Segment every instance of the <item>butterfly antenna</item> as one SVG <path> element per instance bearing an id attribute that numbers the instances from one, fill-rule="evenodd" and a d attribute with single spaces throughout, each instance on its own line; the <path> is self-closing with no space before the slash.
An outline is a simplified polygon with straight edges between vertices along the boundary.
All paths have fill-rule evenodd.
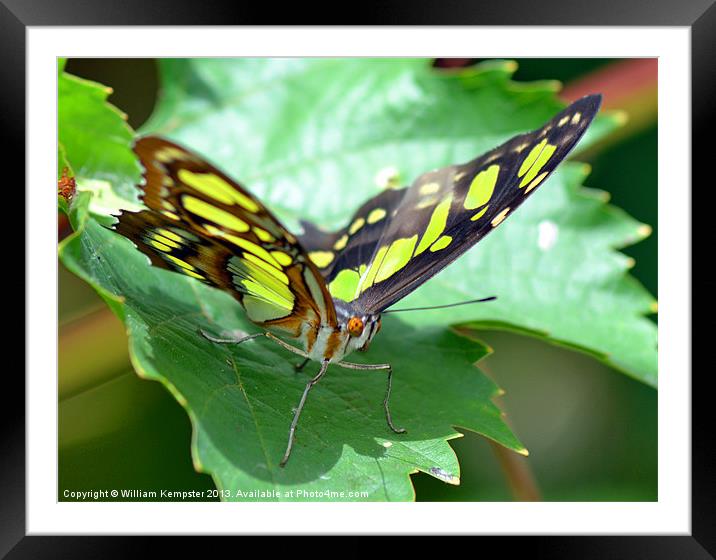
<path id="1" fill-rule="evenodd" d="M 383 311 L 382 314 L 409 311 L 418 311 L 438 309 L 448 308 L 453 307 L 470 304 L 486 302 L 495 300 L 498 298 L 495 296 L 492 296 L 484 298 L 442 305 L 422 307 L 410 308 L 396 309 Z"/>

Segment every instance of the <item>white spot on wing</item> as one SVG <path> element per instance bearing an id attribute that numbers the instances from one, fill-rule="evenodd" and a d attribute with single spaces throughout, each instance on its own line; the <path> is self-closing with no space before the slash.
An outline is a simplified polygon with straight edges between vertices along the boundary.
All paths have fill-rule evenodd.
<path id="1" fill-rule="evenodd" d="M 537 243 L 539 248 L 543 251 L 548 251 L 554 246 L 557 240 L 559 231 L 558 226 L 553 222 L 549 220 L 543 220 L 538 227 L 538 239 Z"/>
<path id="2" fill-rule="evenodd" d="M 395 187 L 400 181 L 400 175 L 398 169 L 393 166 L 388 166 L 379 170 L 375 175 L 374 180 L 377 186 L 381 188 L 386 188 Z"/>

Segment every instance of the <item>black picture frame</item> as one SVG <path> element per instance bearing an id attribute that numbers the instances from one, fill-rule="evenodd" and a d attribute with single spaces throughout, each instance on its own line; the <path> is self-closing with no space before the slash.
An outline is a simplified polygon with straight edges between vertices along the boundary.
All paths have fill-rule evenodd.
<path id="1" fill-rule="evenodd" d="M 704 348 L 716 324 L 716 308 L 713 296 L 716 286 L 713 274 L 706 269 L 712 259 L 696 257 L 713 254 L 711 220 L 697 218 L 713 206 L 701 197 L 714 197 L 713 179 L 704 172 L 713 159 L 710 140 L 716 94 L 714 59 L 716 52 L 716 9 L 713 0 L 694 0 L 679 3 L 666 0 L 580 0 L 540 3 L 538 8 L 524 0 L 473 3 L 456 0 L 402 3 L 394 0 L 360 5 L 360 9 L 350 10 L 351 21 L 344 21 L 345 6 L 324 7 L 285 3 L 279 11 L 266 3 L 192 2 L 181 0 L 126 1 L 118 2 L 83 0 L 0 0 L 0 40 L 2 87 L 0 117 L 5 157 L 6 186 L 6 204 L 17 198 L 18 186 L 24 184 L 25 120 L 25 84 L 26 30 L 27 26 L 138 25 L 207 25 L 314 24 L 321 19 L 329 24 L 374 25 L 436 25 L 689 26 L 692 33 L 692 154 L 693 185 L 704 183 L 699 191 L 699 205 L 693 204 L 692 255 L 693 292 L 692 349 Z M 707 385 L 714 367 L 692 368 L 692 533 L 688 536 L 553 536 L 512 538 L 509 544 L 509 552 L 537 558 L 713 558 L 716 553 L 714 470 L 716 455 L 709 432 L 714 420 L 713 396 Z M 2 455 L 0 462 L 0 558 L 85 558 L 167 553 L 165 541 L 153 538 L 25 536 L 25 438 L 24 381 L 13 368 L 5 368 L 5 403 L 0 409 L 0 436 Z M 191 554 L 194 543 L 182 542 L 182 552 Z M 6 247 L 16 245 L 10 239 L 10 228 L 6 228 Z M 666 372 L 673 375 L 690 375 L 686 372 Z"/>

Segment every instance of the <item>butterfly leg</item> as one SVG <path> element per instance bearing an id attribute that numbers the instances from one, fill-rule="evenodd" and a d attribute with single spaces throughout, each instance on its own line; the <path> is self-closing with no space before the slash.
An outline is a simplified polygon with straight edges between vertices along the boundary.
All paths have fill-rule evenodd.
<path id="1" fill-rule="evenodd" d="M 257 338 L 266 335 L 266 333 L 257 333 L 241 337 L 231 338 L 218 338 L 208 334 L 207 332 L 202 329 L 199 329 L 199 332 L 203 337 L 212 342 L 220 344 L 240 344 L 249 340 Z"/>
<path id="2" fill-rule="evenodd" d="M 268 332 L 257 333 L 241 337 L 231 338 L 218 338 L 208 334 L 204 329 L 199 329 L 199 332 L 203 337 L 212 342 L 222 344 L 240 344 L 246 341 L 264 336 L 279 344 L 286 349 L 300 356 L 304 357 L 304 361 L 294 366 L 297 371 L 301 371 L 310 360 L 307 354 L 301 350 L 290 345 Z"/>
<path id="3" fill-rule="evenodd" d="M 310 358 L 305 358 L 302 362 L 294 365 L 295 372 L 299 372 L 303 370 L 303 369 L 310 360 Z"/>
<path id="4" fill-rule="evenodd" d="M 392 386 L 392 368 L 390 364 L 360 364 L 348 362 L 338 362 L 337 365 L 348 369 L 368 371 L 387 370 L 387 388 L 385 398 L 383 402 L 388 425 L 393 432 L 398 434 L 407 432 L 406 428 L 398 428 L 393 424 L 389 406 L 389 402 Z"/>
<path id="5" fill-rule="evenodd" d="M 327 369 L 329 362 L 326 360 L 321 363 L 321 368 L 317 375 L 310 380 L 307 384 L 297 407 L 290 427 L 287 447 L 284 455 L 279 465 L 284 468 L 289 458 L 295 438 L 295 433 L 298 421 L 310 389 L 323 377 Z"/>

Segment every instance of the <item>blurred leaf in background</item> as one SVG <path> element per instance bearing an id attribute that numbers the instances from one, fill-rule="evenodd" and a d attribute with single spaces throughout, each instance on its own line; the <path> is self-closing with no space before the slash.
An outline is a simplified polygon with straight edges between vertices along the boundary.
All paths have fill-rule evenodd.
<path id="1" fill-rule="evenodd" d="M 405 182 L 428 168 L 466 160 L 517 133 L 537 126 L 557 111 L 554 82 L 519 84 L 509 80 L 514 64 L 493 60 L 471 70 L 442 74 L 423 61 L 352 61 L 322 60 L 263 61 L 245 60 L 165 60 L 160 67 L 162 97 L 145 130 L 161 133 L 192 147 L 245 183 L 287 220 L 306 216 L 328 226 L 342 222 L 361 201 L 377 191 L 375 175 L 393 167 Z M 425 356 L 481 352 L 479 344 L 439 334 L 443 319 L 524 331 L 582 348 L 642 380 L 656 383 L 655 326 L 639 316 L 649 311 L 654 299 L 625 274 L 630 262 L 612 249 L 643 238 L 646 228 L 603 202 L 603 195 L 578 189 L 585 175 L 581 165 L 567 163 L 540 194 L 500 230 L 413 296 L 410 301 L 443 299 L 457 288 L 460 295 L 498 293 L 503 304 L 494 310 L 472 309 L 458 316 L 432 316 L 411 327 L 397 322 L 383 334 L 383 345 L 370 349 L 373 362 L 389 348 L 409 344 L 429 350 L 435 341 L 439 345 Z M 268 413 L 261 423 L 241 421 L 246 404 L 227 390 L 225 355 L 212 347 L 199 366 L 177 377 L 178 354 L 191 329 L 187 324 L 151 335 L 144 332 L 175 306 L 228 327 L 242 324 L 222 302 L 198 310 L 199 301 L 210 302 L 222 295 L 201 292 L 186 281 L 148 268 L 130 247 L 115 240 L 117 236 L 96 227 L 91 218 L 83 234 L 67 242 L 62 256 L 72 269 L 96 285 L 133 330 L 134 366 L 176 389 L 175 383 L 191 388 L 193 403 L 180 391 L 198 432 L 194 453 L 195 464 L 213 473 L 219 488 L 238 475 L 254 482 L 267 479 L 260 465 L 235 465 L 253 456 L 246 449 L 261 439 L 253 430 L 285 435 L 286 416 Z M 379 437 L 377 399 L 360 398 L 357 408 L 365 418 L 348 433 L 340 426 L 325 435 L 334 441 L 353 441 L 333 466 L 313 461 L 303 475 L 308 478 L 320 473 L 346 483 L 360 462 L 377 465 L 376 452 L 391 467 L 390 478 L 372 486 L 374 499 L 409 499 L 413 493 L 405 475 L 417 468 L 445 481 L 460 471 L 444 439 L 456 436 L 448 424 L 472 428 L 518 450 L 522 447 L 501 422 L 488 429 L 494 385 L 474 386 L 470 395 L 483 410 L 470 412 L 472 421 L 459 421 L 459 394 L 451 396 L 450 387 L 464 390 L 483 377 L 476 371 L 459 378 L 457 361 L 452 374 L 430 375 L 430 370 L 405 364 L 406 377 L 405 416 L 423 427 L 409 434 L 418 438 L 405 449 Z M 263 364 L 273 349 L 261 348 L 253 357 L 251 351 L 233 351 L 228 360 L 245 360 L 245 374 L 257 373 L 253 404 L 283 406 L 287 412 L 303 382 Z M 334 389 L 312 403 L 316 427 L 340 395 L 360 394 L 377 380 L 353 380 L 339 374 Z M 224 408 L 197 423 L 196 413 L 213 382 L 224 388 L 211 396 Z M 548 254 L 539 246 L 540 230 L 547 222 L 558 228 L 561 238 Z M 443 428 L 436 428 L 437 412 L 426 418 L 412 412 L 420 407 L 453 409 Z M 618 118 L 602 118 L 585 144 L 602 137 L 618 123 Z M 349 423 L 343 405 L 333 411 L 336 425 Z M 84 223 L 81 207 L 75 207 L 77 227 Z M 120 185 L 133 182 L 131 167 Z M 84 186 L 96 191 L 89 172 Z M 307 415 L 309 427 L 301 426 L 307 440 L 312 420 Z M 111 293 L 131 296 L 120 303 Z M 382 360 L 397 361 L 389 351 Z M 240 420 L 238 434 L 230 425 Z M 577 272 L 572 263 L 584 260 Z M 419 394 L 429 388 L 430 399 Z M 464 283 L 466 276 L 480 281 Z"/>

